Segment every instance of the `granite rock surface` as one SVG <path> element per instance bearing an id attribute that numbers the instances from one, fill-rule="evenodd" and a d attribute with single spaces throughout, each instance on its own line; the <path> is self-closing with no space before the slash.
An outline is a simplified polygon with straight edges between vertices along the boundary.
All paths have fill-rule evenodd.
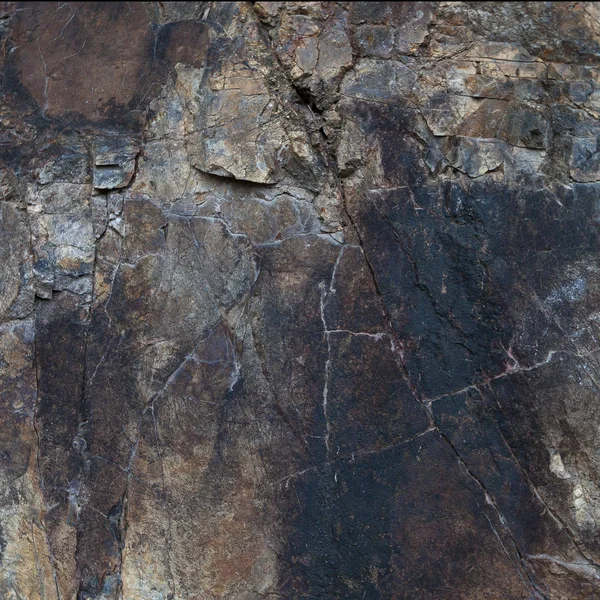
<path id="1" fill-rule="evenodd" d="M 335 600 L 593 600 L 600 597 L 600 231 L 600 7 L 594 2 L 4 2 L 0 14 L 0 597 L 4 600 Z"/>

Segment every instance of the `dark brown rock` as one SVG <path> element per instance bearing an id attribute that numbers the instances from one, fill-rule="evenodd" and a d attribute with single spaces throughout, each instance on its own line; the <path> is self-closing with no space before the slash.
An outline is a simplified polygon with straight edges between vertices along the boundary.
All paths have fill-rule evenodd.
<path id="1" fill-rule="evenodd" d="M 592 600 L 600 596 L 600 512 L 598 310 L 600 299 L 599 10 L 595 3 L 307 2 L 34 3 L 3 3 L 0 15 L 0 499 L 0 598 L 10 600 L 256 600 L 269 597 L 304 599 Z"/>

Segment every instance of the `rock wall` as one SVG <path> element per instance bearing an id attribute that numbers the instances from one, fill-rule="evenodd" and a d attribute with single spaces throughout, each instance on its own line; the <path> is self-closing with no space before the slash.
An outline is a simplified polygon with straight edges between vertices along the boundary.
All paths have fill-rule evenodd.
<path id="1" fill-rule="evenodd" d="M 1 12 L 0 197 L 0 598 L 8 600 L 229 600 L 287 599 L 590 600 L 600 598 L 600 331 L 600 6 L 591 2 L 242 2 L 52 3 L 3 3 Z"/>

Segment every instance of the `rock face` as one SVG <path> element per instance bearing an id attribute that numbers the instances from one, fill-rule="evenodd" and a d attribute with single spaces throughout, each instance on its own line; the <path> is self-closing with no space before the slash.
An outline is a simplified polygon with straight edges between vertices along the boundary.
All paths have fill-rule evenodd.
<path id="1" fill-rule="evenodd" d="M 257 600 L 262 598 L 372 600 L 591 600 L 600 598 L 600 8 L 592 2 L 290 2 L 24 3 L 2 4 L 0 140 L 0 596 L 4 600 Z"/>

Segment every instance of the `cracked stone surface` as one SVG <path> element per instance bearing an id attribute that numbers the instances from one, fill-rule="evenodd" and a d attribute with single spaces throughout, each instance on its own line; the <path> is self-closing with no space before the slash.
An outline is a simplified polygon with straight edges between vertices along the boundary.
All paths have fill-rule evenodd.
<path id="1" fill-rule="evenodd" d="M 267 598 L 343 600 L 594 600 L 600 597 L 600 108 L 600 7 L 594 2 L 204 2 L 72 3 L 4 2 L 0 11 L 0 596 L 1 600 L 257 600 Z"/>

